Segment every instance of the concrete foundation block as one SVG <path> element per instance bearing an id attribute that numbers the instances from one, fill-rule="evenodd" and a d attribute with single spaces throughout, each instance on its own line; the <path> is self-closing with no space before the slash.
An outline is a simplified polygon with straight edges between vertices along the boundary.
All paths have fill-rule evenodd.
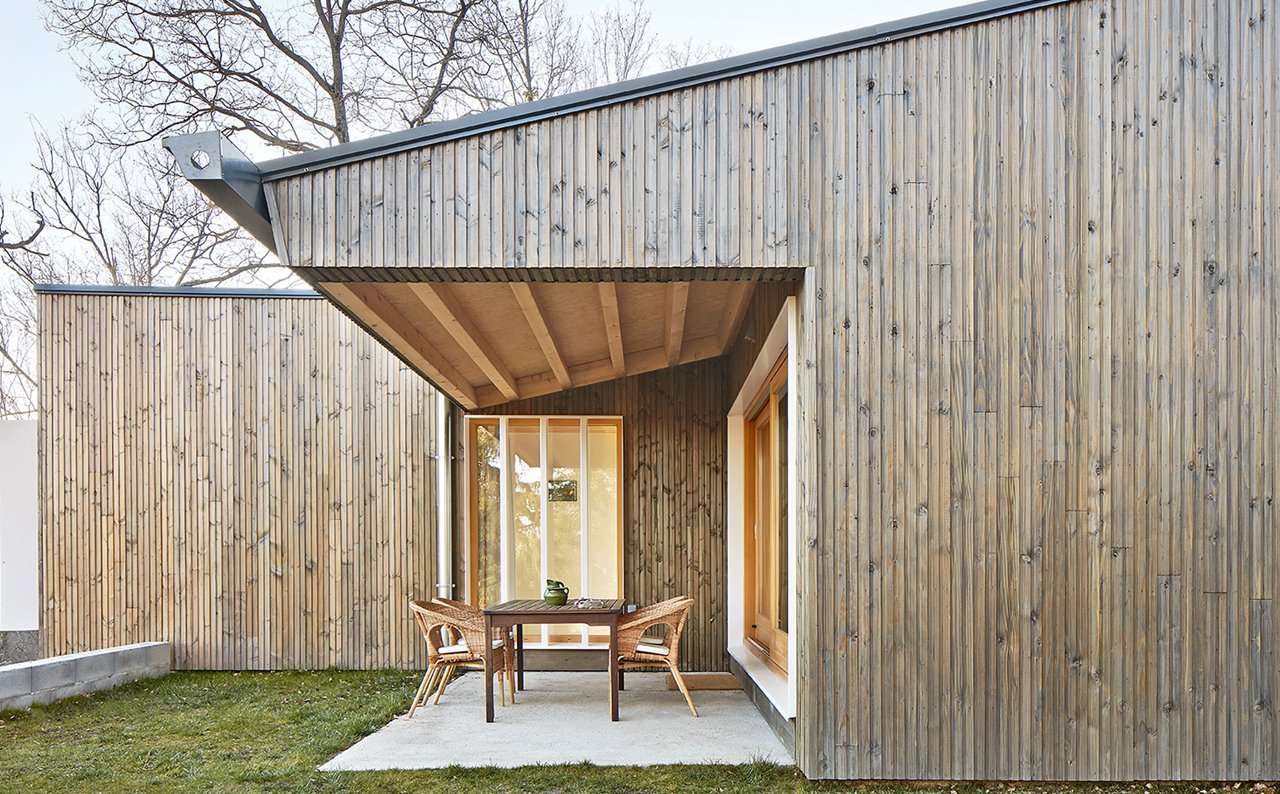
<path id="1" fill-rule="evenodd" d="M 48 690 L 71 685 L 77 681 L 77 664 L 75 660 L 54 658 L 31 666 L 31 691 L 38 691 Z"/>
<path id="2" fill-rule="evenodd" d="M 133 645 L 90 651 L 0 667 L 0 710 L 27 708 L 34 703 L 51 703 L 64 698 L 87 695 L 143 678 L 164 676 L 171 671 L 172 652 L 169 643 L 142 643 Z"/>
<path id="3" fill-rule="evenodd" d="M 76 660 L 77 671 L 76 676 L 79 681 L 89 681 L 108 678 L 116 672 L 116 659 L 114 654 L 102 653 L 100 654 L 87 654 L 79 656 Z"/>
<path id="4" fill-rule="evenodd" d="M 17 706 L 10 706 L 5 703 L 7 699 L 28 696 L 32 690 L 32 672 L 29 666 L 23 664 L 0 667 L 0 709 L 7 708 L 21 708 Z"/>
<path id="5" fill-rule="evenodd" d="M 154 668 L 163 668 L 166 672 L 172 669 L 172 646 L 168 643 L 149 643 L 145 644 L 146 650 L 147 664 Z"/>

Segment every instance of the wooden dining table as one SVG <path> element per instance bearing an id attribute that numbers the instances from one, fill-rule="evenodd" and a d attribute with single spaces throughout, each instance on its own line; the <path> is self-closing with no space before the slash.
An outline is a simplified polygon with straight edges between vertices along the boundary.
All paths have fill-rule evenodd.
<path id="1" fill-rule="evenodd" d="M 486 636 L 493 637 L 495 629 L 515 628 L 517 690 L 524 690 L 524 654 L 523 626 L 529 624 L 585 624 L 589 626 L 605 626 L 609 628 L 609 706 L 612 721 L 619 721 L 619 705 L 620 673 L 618 661 L 618 622 L 624 611 L 625 603 L 622 599 L 602 600 L 599 607 L 578 607 L 573 600 L 562 606 L 550 606 L 540 599 L 518 599 L 504 602 L 484 609 L 486 624 Z M 485 654 L 486 708 L 486 722 L 494 722 L 494 700 L 493 675 L 501 663 L 498 657 L 499 649 L 495 649 L 490 642 Z"/>

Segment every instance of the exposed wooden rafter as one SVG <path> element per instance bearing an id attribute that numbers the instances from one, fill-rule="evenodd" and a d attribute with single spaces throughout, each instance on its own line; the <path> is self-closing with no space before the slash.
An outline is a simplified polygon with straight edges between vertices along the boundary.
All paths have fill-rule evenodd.
<path id="1" fill-rule="evenodd" d="M 326 282 L 320 286 L 336 301 L 346 308 L 376 335 L 398 352 L 430 380 L 469 410 L 479 406 L 475 389 L 437 350 L 405 316 L 380 293 L 375 284 Z"/>
<path id="2" fill-rule="evenodd" d="M 530 284 L 522 282 L 512 282 L 510 287 L 535 337 L 560 388 L 565 389 L 573 388 L 574 382 L 571 377 L 534 295 Z"/>
<path id="3" fill-rule="evenodd" d="M 667 366 L 673 366 L 681 360 L 681 352 L 684 340 L 684 332 L 690 286 L 689 282 L 672 282 L 668 287 L 666 310 L 666 341 L 665 345 Z"/>
<path id="4" fill-rule="evenodd" d="M 722 352 L 726 351 L 734 340 L 733 338 L 741 324 L 747 311 L 755 285 L 755 281 L 742 281 L 734 284 L 727 298 L 725 308 L 717 336 L 719 347 Z"/>
<path id="5" fill-rule="evenodd" d="M 520 397 L 515 380 L 495 349 L 473 323 L 465 310 L 461 307 L 445 285 L 424 282 L 408 285 L 415 295 L 485 374 L 490 381 L 508 400 L 516 400 Z"/>
<path id="6" fill-rule="evenodd" d="M 569 373 L 575 385 L 585 386 L 615 379 L 612 361 L 608 358 L 569 367 Z M 628 374 L 638 374 L 668 367 L 666 345 L 628 353 Z M 719 353 L 716 336 L 708 335 L 687 340 L 680 358 L 674 364 L 685 364 L 716 357 Z M 562 389 L 557 380 L 549 373 L 518 378 L 518 387 L 523 397 L 528 398 L 554 393 Z M 476 390 L 481 407 L 502 403 L 502 396 L 491 386 L 482 386 Z"/>
<path id="7" fill-rule="evenodd" d="M 602 282 L 598 286 L 605 328 L 608 341 L 613 372 L 616 377 L 622 377 L 626 371 L 626 365 L 616 285 L 611 282 Z"/>

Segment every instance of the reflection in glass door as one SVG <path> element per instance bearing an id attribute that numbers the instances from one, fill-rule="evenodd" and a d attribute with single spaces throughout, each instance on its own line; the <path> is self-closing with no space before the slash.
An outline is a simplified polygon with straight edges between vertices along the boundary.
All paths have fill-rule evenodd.
<path id="1" fill-rule="evenodd" d="M 470 572 L 472 599 L 484 605 L 516 598 L 540 598 L 547 578 L 564 581 L 573 597 L 621 598 L 621 419 L 592 417 L 473 417 L 468 419 L 469 559 L 475 561 L 477 569 Z M 588 634 L 586 628 L 576 624 L 526 628 L 527 643 L 577 644 L 607 641 L 607 633 Z"/>

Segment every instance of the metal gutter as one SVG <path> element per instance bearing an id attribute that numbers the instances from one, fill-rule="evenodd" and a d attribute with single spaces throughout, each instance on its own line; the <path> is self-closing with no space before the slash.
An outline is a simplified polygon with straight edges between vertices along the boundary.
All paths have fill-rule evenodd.
<path id="1" fill-rule="evenodd" d="M 883 43 L 1073 1 L 1069 0 L 985 0 L 967 5 L 733 57 L 655 75 L 427 125 L 258 163 L 261 181 L 266 182 L 429 145 L 657 94 Z"/>
<path id="2" fill-rule="evenodd" d="M 34 286 L 36 294 L 155 297 L 222 298 L 297 299 L 324 299 L 320 293 L 309 290 L 292 289 L 173 287 L 57 284 L 41 283 Z"/>
<path id="3" fill-rule="evenodd" d="M 243 228 L 269 249 L 274 250 L 275 244 L 267 199 L 260 170 L 250 158 L 217 130 L 167 137 L 163 139 L 162 145 L 171 152 L 183 176 L 226 212 Z"/>

